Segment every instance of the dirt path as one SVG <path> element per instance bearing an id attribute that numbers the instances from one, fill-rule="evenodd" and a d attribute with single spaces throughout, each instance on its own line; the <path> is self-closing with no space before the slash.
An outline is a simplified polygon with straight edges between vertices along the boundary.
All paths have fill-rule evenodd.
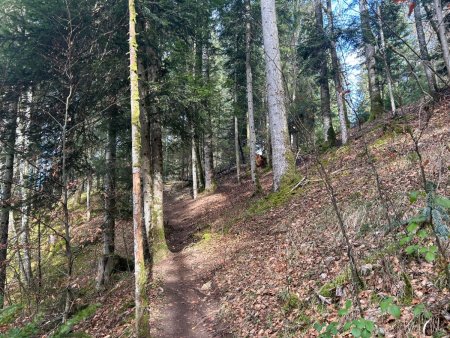
<path id="1" fill-rule="evenodd" d="M 188 219 L 180 217 L 187 206 L 188 200 L 182 201 L 169 201 L 170 206 L 166 216 L 170 233 L 167 237 L 171 253 L 168 257 L 156 267 L 157 273 L 162 279 L 163 307 L 161 311 L 162 318 L 157 336 L 163 338 L 205 338 L 222 336 L 214 333 L 212 319 L 218 310 L 218 305 L 211 293 L 212 288 L 209 282 L 211 275 L 211 263 L 208 259 L 208 255 L 204 248 L 188 246 L 192 241 L 193 235 L 198 229 L 194 219 Z"/>
<path id="2" fill-rule="evenodd" d="M 220 182 L 214 194 L 202 195 L 194 202 L 190 196 L 188 189 L 174 190 L 171 194 L 169 186 L 165 199 L 166 238 L 172 252 L 169 257 L 155 267 L 155 275 L 159 275 L 163 282 L 161 286 L 163 297 L 159 307 L 160 311 L 156 336 L 166 338 L 203 337 L 232 337 L 228 325 L 216 322 L 221 306 L 220 301 L 221 297 L 214 282 L 214 274 L 222 268 L 231 257 L 229 244 L 230 236 L 220 237 L 219 241 L 214 240 L 204 241 L 199 244 L 191 245 L 201 239 L 204 231 L 210 236 L 222 228 L 219 223 L 232 217 L 242 209 L 252 197 L 252 184 L 249 178 L 242 184 L 238 186 L 232 178 Z M 262 180 L 265 185 L 269 184 L 270 178 L 266 177 Z"/>
<path id="3" fill-rule="evenodd" d="M 203 284 L 200 278 L 191 267 L 193 256 L 184 252 L 180 252 L 171 255 L 164 263 L 161 267 L 165 269 L 162 272 L 164 280 L 163 287 L 165 308 L 163 310 L 163 316 L 160 337 L 197 337 L 201 338 L 205 337 L 214 337 L 208 330 L 209 319 L 208 315 L 212 310 L 212 303 L 207 302 L 208 294 L 200 289 Z"/>

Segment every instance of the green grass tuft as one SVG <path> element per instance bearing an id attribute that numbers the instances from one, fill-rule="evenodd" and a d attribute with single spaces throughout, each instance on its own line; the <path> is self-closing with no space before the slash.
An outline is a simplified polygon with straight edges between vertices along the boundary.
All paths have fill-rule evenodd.
<path id="1" fill-rule="evenodd" d="M 19 313 L 23 307 L 21 304 L 14 304 L 9 306 L 8 306 L 1 310 L 0 311 L 0 325 L 6 325 L 12 323 L 17 317 Z"/>
<path id="2" fill-rule="evenodd" d="M 79 311 L 73 316 L 64 324 L 59 327 L 56 332 L 52 336 L 52 338 L 78 337 L 90 337 L 83 333 L 79 333 L 73 334 L 71 332 L 74 326 L 92 316 L 100 306 L 100 304 L 92 304 Z"/>

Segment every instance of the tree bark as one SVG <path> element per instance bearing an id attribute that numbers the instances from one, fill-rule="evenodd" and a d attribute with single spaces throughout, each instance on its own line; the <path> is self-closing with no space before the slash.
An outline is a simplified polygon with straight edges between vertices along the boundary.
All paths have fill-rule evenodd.
<path id="1" fill-rule="evenodd" d="M 11 198 L 14 169 L 15 143 L 16 139 L 16 109 L 12 104 L 8 104 L 5 121 L 5 131 L 6 135 L 4 147 L 4 163 L 2 176 L 0 193 L 1 193 L 0 200 L 0 307 L 3 308 L 4 304 L 5 296 L 7 257 L 9 222 L 9 213 L 11 205 Z"/>
<path id="2" fill-rule="evenodd" d="M 21 262 L 22 266 L 22 270 L 24 277 L 24 283 L 27 288 L 31 287 L 32 279 L 31 256 L 30 250 L 29 231 L 29 221 L 30 209 L 29 192 L 32 187 L 30 175 L 31 173 L 31 169 L 27 157 L 29 153 L 29 139 L 31 116 L 32 93 L 31 88 L 26 91 L 25 97 L 20 101 L 23 103 L 24 109 L 19 109 L 19 113 L 17 137 L 18 143 L 20 144 L 21 156 L 18 164 L 19 172 L 21 203 L 21 221 L 19 239 L 19 243 L 23 249 Z"/>
<path id="3" fill-rule="evenodd" d="M 251 170 L 251 176 L 256 192 L 261 190 L 256 170 L 256 161 L 255 163 L 256 155 L 256 138 L 254 116 L 253 89 L 253 78 L 251 64 L 251 23 L 250 0 L 246 0 L 245 4 L 246 28 L 246 35 L 245 39 L 246 43 L 246 58 L 245 62 L 246 72 L 247 98 L 247 112 L 249 132 L 249 142 L 250 154 L 249 159 Z M 236 127 L 237 125 L 237 118 L 236 120 Z"/>
<path id="4" fill-rule="evenodd" d="M 135 280 L 135 328 L 137 337 L 149 337 L 150 333 L 148 307 L 147 282 L 149 272 L 145 264 L 143 239 L 144 235 L 142 220 L 143 220 L 142 203 L 141 176 L 141 135 L 139 86 L 138 81 L 137 39 L 136 28 L 136 9 L 134 0 L 129 0 L 129 38 L 130 60 L 130 87 L 131 95 L 130 99 L 131 111 L 132 145 L 133 202 L 133 220 L 134 242 Z"/>
<path id="5" fill-rule="evenodd" d="M 156 107 L 153 107 L 153 113 L 151 125 L 152 147 L 152 186 L 153 190 L 152 211 L 152 240 L 151 244 L 154 255 L 161 255 L 168 251 L 168 249 L 165 238 L 163 210 L 164 185 L 163 178 L 163 153 L 162 136 L 161 113 Z"/>
<path id="6" fill-rule="evenodd" d="M 197 134 L 196 133 L 194 138 L 195 140 L 196 154 L 197 162 L 196 160 L 198 171 L 200 184 L 202 189 L 206 188 L 205 187 L 205 178 L 202 161 L 201 157 L 200 146 L 201 141 Z"/>
<path id="7" fill-rule="evenodd" d="M 213 160 L 212 129 L 212 125 L 211 114 L 207 106 L 207 102 L 204 102 L 207 111 L 206 122 L 204 137 L 204 162 L 205 184 L 205 191 L 212 191 L 215 189 L 214 174 Z M 202 76 L 204 85 L 208 85 L 209 81 L 209 49 L 207 43 L 203 43 L 202 48 Z"/>
<path id="8" fill-rule="evenodd" d="M 116 194 L 115 190 L 116 182 L 116 175 L 115 171 L 116 167 L 116 150 L 117 134 L 115 117 L 116 115 L 116 106 L 111 110 L 108 122 L 108 129 L 105 156 L 106 173 L 104 179 L 104 222 L 102 226 L 103 242 L 103 254 L 99 261 L 99 264 L 97 280 L 97 289 L 99 289 L 103 286 L 109 284 L 111 275 L 114 267 L 115 241 L 115 220 Z"/>
<path id="9" fill-rule="evenodd" d="M 270 127 L 270 120 L 269 113 L 267 107 L 267 99 L 266 95 L 264 95 L 263 102 L 263 111 L 265 112 L 264 117 L 265 115 L 265 138 L 266 148 L 265 150 L 267 158 L 267 165 L 270 169 L 272 166 L 272 148 L 271 144 Z"/>
<path id="10" fill-rule="evenodd" d="M 235 157 L 236 169 L 237 183 L 240 184 L 241 182 L 240 177 L 241 179 L 241 172 L 240 174 L 241 166 L 240 142 L 239 133 L 239 123 L 237 114 L 238 94 L 237 68 L 237 63 L 235 63 L 234 82 L 234 116 L 233 120 L 234 128 Z M 236 53 L 238 48 L 236 47 Z"/>
<path id="11" fill-rule="evenodd" d="M 434 70 L 430 61 L 430 57 L 428 51 L 424 30 L 422 20 L 422 16 L 421 12 L 420 3 L 417 3 L 414 8 L 414 12 L 415 24 L 418 42 L 420 51 L 421 59 L 424 69 L 429 89 L 430 93 L 436 92 L 437 88 L 436 79 L 434 74 Z"/>
<path id="12" fill-rule="evenodd" d="M 332 117 L 330 103 L 330 92 L 328 80 L 328 68 L 326 51 L 325 32 L 323 26 L 322 4 L 321 0 L 314 0 L 315 16 L 315 21 L 317 33 L 320 40 L 324 42 L 319 48 L 319 82 L 320 86 L 321 108 L 321 114 L 323 119 L 324 139 L 332 146 L 336 144 L 335 133 L 332 123 Z"/>
<path id="13" fill-rule="evenodd" d="M 381 7 L 383 6 L 383 0 L 380 3 L 377 7 L 377 20 L 379 28 L 380 34 L 380 49 L 384 64 L 385 68 L 386 77 L 387 77 L 388 90 L 390 101 L 392 115 L 396 115 L 396 106 L 393 91 L 393 83 L 391 70 L 386 55 L 386 46 L 383 28 L 383 23 Z"/>
<path id="14" fill-rule="evenodd" d="M 192 196 L 194 200 L 197 199 L 198 192 L 197 175 L 197 157 L 196 153 L 195 132 L 193 124 L 192 122 L 191 129 L 191 133 L 190 137 L 191 139 L 191 154 L 192 174 Z"/>
<path id="15" fill-rule="evenodd" d="M 65 102 L 64 123 L 62 126 L 62 169 L 61 182 L 63 199 L 62 201 L 62 205 L 64 217 L 64 230 L 65 232 L 64 236 L 67 265 L 67 274 L 66 299 L 62 322 L 66 323 L 72 307 L 72 298 L 73 298 L 71 285 L 73 269 L 73 260 L 71 244 L 71 229 L 68 205 L 68 179 L 66 163 L 67 157 L 67 135 L 71 102 L 73 94 L 73 84 L 69 84 L 68 93 Z M 72 75 L 69 73 L 69 79 L 72 79 Z"/>
<path id="16" fill-rule="evenodd" d="M 435 15 L 438 27 L 438 34 L 439 40 L 441 44 L 444 62 L 447 72 L 448 77 L 450 80 L 450 54 L 449 47 L 446 34 L 445 20 L 443 16 L 441 0 L 433 0 Z"/>
<path id="17" fill-rule="evenodd" d="M 330 29 L 330 34 L 331 36 L 329 45 L 332 63 L 333 71 L 333 79 L 335 87 L 336 96 L 336 100 L 338 108 L 338 113 L 341 132 L 341 140 L 342 144 L 346 144 L 348 141 L 348 120 L 346 111 L 345 107 L 344 94 L 345 96 L 341 78 L 341 72 L 339 60 L 337 53 L 336 40 L 334 26 L 334 20 L 331 3 L 331 0 L 327 0 L 327 12 Z"/>
<path id="18" fill-rule="evenodd" d="M 148 90 L 144 83 L 147 78 L 146 70 L 141 58 L 138 57 L 139 92 L 140 100 L 139 104 L 140 110 L 141 136 L 141 150 L 142 164 L 141 171 L 142 189 L 144 224 L 143 224 L 145 232 L 144 241 L 144 256 L 146 263 L 152 265 L 153 255 L 151 243 L 152 241 L 152 205 L 153 197 L 152 166 L 151 159 L 152 155 L 151 142 L 150 119 L 148 107 L 145 103 Z"/>
<path id="19" fill-rule="evenodd" d="M 91 199 L 92 181 L 92 174 L 90 173 L 88 173 L 88 177 L 86 183 L 86 220 L 89 222 L 91 219 Z"/>
<path id="20" fill-rule="evenodd" d="M 374 39 L 370 25 L 370 16 L 369 14 L 367 0 L 359 0 L 359 6 L 361 21 L 361 26 L 364 45 L 367 72 L 368 72 L 369 95 L 370 99 L 370 120 L 375 119 L 383 113 L 383 105 L 381 96 L 376 79 L 376 65 Z"/>
<path id="21" fill-rule="evenodd" d="M 282 184 L 283 179 L 289 172 L 294 170 L 293 156 L 289 146 L 289 137 L 286 113 L 284 91 L 282 79 L 278 31 L 276 20 L 275 0 L 261 0 L 261 8 L 265 57 L 266 74 L 268 105 L 270 120 L 271 142 L 273 155 L 272 159 L 273 171 L 273 190 L 278 191 Z"/>

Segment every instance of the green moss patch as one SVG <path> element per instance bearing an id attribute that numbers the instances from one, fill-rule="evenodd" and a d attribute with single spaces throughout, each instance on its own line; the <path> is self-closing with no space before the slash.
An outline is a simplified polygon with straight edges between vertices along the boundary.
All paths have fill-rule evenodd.
<path id="1" fill-rule="evenodd" d="M 52 338 L 75 337 L 90 337 L 85 334 L 81 333 L 71 333 L 74 326 L 92 316 L 100 306 L 100 304 L 92 304 L 79 311 L 74 315 L 64 324 L 60 326 L 52 336 Z"/>
<path id="2" fill-rule="evenodd" d="M 0 325 L 6 325 L 12 323 L 18 316 L 23 307 L 21 304 L 14 304 L 9 306 L 8 306 L 0 310 Z"/>

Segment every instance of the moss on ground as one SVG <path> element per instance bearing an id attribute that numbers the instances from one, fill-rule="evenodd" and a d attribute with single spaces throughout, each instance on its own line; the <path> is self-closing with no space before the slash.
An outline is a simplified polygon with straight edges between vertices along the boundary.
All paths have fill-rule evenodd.
<path id="1" fill-rule="evenodd" d="M 262 198 L 256 201 L 248 208 L 247 213 L 248 216 L 252 216 L 259 215 L 271 209 L 282 205 L 289 201 L 295 194 L 300 194 L 303 190 L 298 188 L 296 191 L 292 191 L 292 184 L 284 184 L 280 190 L 276 192 L 273 192 Z"/>
<path id="2" fill-rule="evenodd" d="M 21 304 L 14 304 L 9 306 L 8 306 L 0 310 L 0 325 L 6 325 L 12 323 L 18 316 L 23 307 Z"/>
<path id="3" fill-rule="evenodd" d="M 324 297 L 330 298 L 334 296 L 333 292 L 337 287 L 349 282 L 351 277 L 351 272 L 348 266 L 345 271 L 332 280 L 333 281 L 328 282 L 321 287 L 319 291 L 319 294 Z M 387 255 L 390 255 L 397 251 L 399 247 L 397 243 L 390 243 L 382 249 L 373 253 L 366 258 L 362 262 L 365 264 L 371 264 L 377 261 L 381 258 Z M 409 291 L 405 289 L 405 292 Z"/>
<path id="4" fill-rule="evenodd" d="M 84 333 L 72 333 L 72 330 L 75 325 L 85 320 L 94 315 L 96 311 L 100 306 L 100 304 L 91 304 L 84 308 L 79 311 L 70 318 L 66 323 L 61 325 L 51 337 L 53 338 L 80 337 L 90 337 Z"/>

